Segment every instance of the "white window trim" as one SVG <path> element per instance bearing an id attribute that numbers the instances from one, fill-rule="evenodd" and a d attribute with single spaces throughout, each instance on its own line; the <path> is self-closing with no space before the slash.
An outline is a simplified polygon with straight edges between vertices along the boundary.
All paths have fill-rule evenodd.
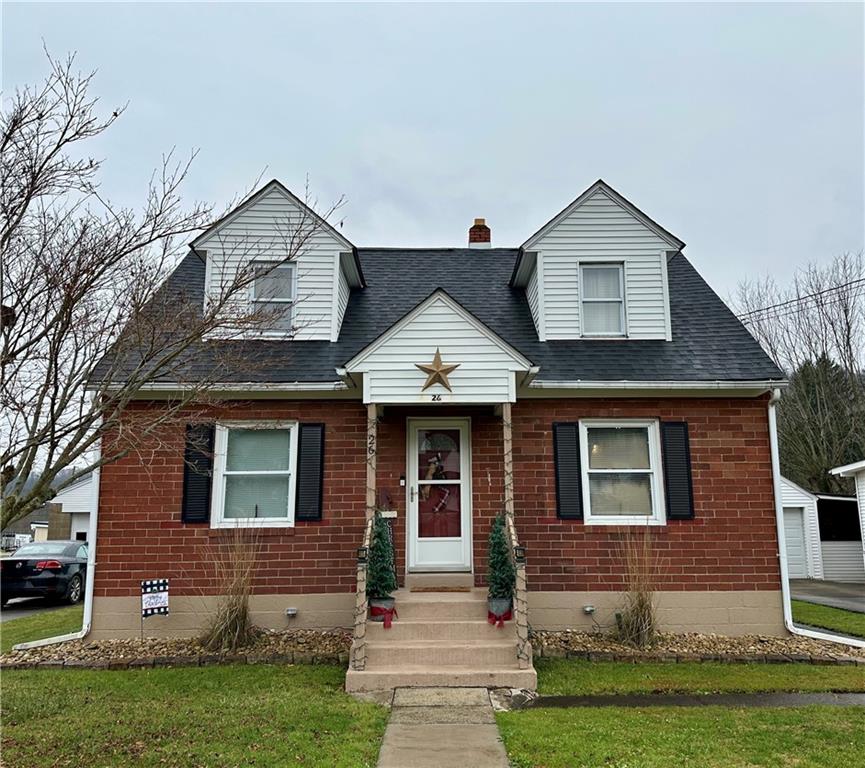
<path id="1" fill-rule="evenodd" d="M 236 420 L 220 422 L 215 426 L 213 488 L 211 507 L 211 528 L 254 528 L 293 527 L 295 523 L 296 476 L 298 435 L 298 421 L 248 421 Z M 227 476 L 234 473 L 226 471 L 228 430 L 237 428 L 248 429 L 280 429 L 289 431 L 289 477 L 287 517 L 273 518 L 224 518 L 225 485 Z M 285 471 L 272 471 L 242 472 L 237 474 L 285 475 Z"/>
<path id="2" fill-rule="evenodd" d="M 298 293 L 298 270 L 296 261 L 286 261 L 282 262 L 266 259 L 253 259 L 252 266 L 273 266 L 273 271 L 286 268 L 291 270 L 291 290 L 292 294 L 290 298 L 277 298 L 263 299 L 255 297 L 255 278 L 249 283 L 248 296 L 250 304 L 263 303 L 271 304 L 278 303 L 291 304 L 289 320 L 291 328 L 287 329 L 262 329 L 257 335 L 264 337 L 272 337 L 283 338 L 291 335 L 295 332 L 296 308 Z"/>
<path id="3" fill-rule="evenodd" d="M 588 419 L 579 421 L 579 442 L 581 461 L 581 477 L 584 518 L 584 525 L 627 525 L 654 526 L 666 525 L 666 515 L 663 485 L 660 433 L 658 421 L 654 419 Z M 599 428 L 640 427 L 648 429 L 650 470 L 644 470 L 650 477 L 653 514 L 649 517 L 638 515 L 592 515 L 589 482 L 588 428 Z"/>
<path id="4" fill-rule="evenodd" d="M 626 263 L 619 261 L 581 260 L 578 264 L 579 297 L 580 311 L 580 325 L 581 337 L 597 339 L 609 338 L 616 339 L 626 338 L 628 334 L 626 300 Z M 588 303 L 609 303 L 617 300 L 608 298 L 585 298 L 585 282 L 583 278 L 584 269 L 601 268 L 614 268 L 619 270 L 620 297 L 618 300 L 620 304 L 620 317 L 622 329 L 620 333 L 596 332 L 585 332 L 585 313 L 582 308 Z"/>

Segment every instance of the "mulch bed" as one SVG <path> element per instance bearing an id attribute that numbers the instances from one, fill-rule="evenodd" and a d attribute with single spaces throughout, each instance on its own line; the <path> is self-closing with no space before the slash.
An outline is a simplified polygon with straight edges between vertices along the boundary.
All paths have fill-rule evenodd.
<path id="1" fill-rule="evenodd" d="M 533 631 L 530 637 L 535 658 L 580 658 L 592 660 L 693 662 L 699 661 L 748 662 L 779 663 L 794 662 L 820 664 L 855 664 L 865 666 L 865 649 L 798 636 L 790 636 L 785 638 L 755 635 L 733 637 L 711 634 L 684 633 L 680 634 L 660 634 L 649 649 L 635 649 L 608 635 L 567 630 L 556 631 Z"/>
<path id="2" fill-rule="evenodd" d="M 7 669 L 42 667 L 106 669 L 145 668 L 159 666 L 200 666 L 220 663 L 347 664 L 352 637 L 349 630 L 291 630 L 283 631 L 261 630 L 254 642 L 235 654 L 216 654 L 203 649 L 197 639 L 130 639 L 89 642 L 80 640 L 21 651 L 13 651 L 0 657 L 0 667 Z M 560 631 L 532 631 L 531 640 L 535 658 L 576 658 L 600 661 L 655 662 L 698 662 L 702 661 L 865 665 L 865 649 L 796 636 L 784 638 L 751 635 L 736 637 L 708 634 L 661 634 L 650 649 L 634 649 L 605 634 L 564 630 Z"/>
<path id="3" fill-rule="evenodd" d="M 124 639 L 89 642 L 81 640 L 18 651 L 14 650 L 0 657 L 0 666 L 5 669 L 15 668 L 52 667 L 115 669 L 162 666 L 200 666 L 219 663 L 347 664 L 352 635 L 348 630 L 319 631 L 311 630 L 297 630 L 277 631 L 261 630 L 254 642 L 233 654 L 212 653 L 203 648 L 197 639 Z"/>

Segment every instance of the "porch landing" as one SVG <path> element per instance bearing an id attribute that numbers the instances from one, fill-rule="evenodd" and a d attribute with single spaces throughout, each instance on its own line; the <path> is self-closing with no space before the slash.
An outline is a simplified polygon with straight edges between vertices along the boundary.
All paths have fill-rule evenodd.
<path id="1" fill-rule="evenodd" d="M 466 584 L 455 576 L 439 579 L 425 575 L 421 577 L 409 577 L 409 587 L 395 591 L 397 617 L 387 631 L 382 623 L 367 622 L 367 657 L 364 671 L 349 669 L 346 676 L 346 691 L 353 692 L 387 690 L 402 687 L 470 687 L 535 689 L 537 682 L 535 668 L 519 669 L 516 652 L 517 637 L 514 622 L 508 622 L 500 629 L 487 623 L 486 590 L 470 587 L 468 591 L 412 592 L 410 586 L 428 589 L 432 587 L 457 588 Z"/>

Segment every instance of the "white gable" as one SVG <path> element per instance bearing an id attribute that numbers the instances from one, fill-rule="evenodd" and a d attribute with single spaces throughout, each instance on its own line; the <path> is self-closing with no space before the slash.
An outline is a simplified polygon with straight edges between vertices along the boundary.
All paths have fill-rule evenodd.
<path id="1" fill-rule="evenodd" d="M 345 365 L 347 373 L 363 375 L 364 402 L 381 403 L 493 403 L 512 402 L 517 398 L 515 376 L 529 371 L 532 363 L 442 291 L 437 291 Z M 427 376 L 416 364 L 430 365 L 438 348 L 444 365 L 459 365 L 448 375 L 451 391 L 437 383 L 423 391 Z"/>
<path id="2" fill-rule="evenodd" d="M 352 245 L 328 224 L 323 222 L 297 198 L 274 180 L 193 242 L 195 250 L 206 253 L 206 289 L 209 295 L 218 295 L 221 285 L 228 285 L 240 263 L 283 260 L 298 248 L 291 241 L 298 231 L 313 232 L 301 249 L 296 262 L 297 301 L 294 309 L 295 340 L 337 340 L 351 279 L 342 267 L 341 254 L 352 251 Z M 284 333 L 273 333 L 278 338 Z"/>
<path id="3" fill-rule="evenodd" d="M 93 506 L 93 487 L 92 482 L 93 476 L 92 473 L 81 478 L 71 485 L 59 492 L 51 501 L 62 505 L 62 511 L 68 513 L 89 513 Z"/>
<path id="4" fill-rule="evenodd" d="M 580 265 L 594 263 L 613 263 L 623 265 L 626 337 L 637 339 L 667 339 L 671 337 L 667 280 L 667 252 L 680 250 L 683 244 L 604 183 L 598 181 L 522 245 L 523 249 L 535 255 L 536 266 L 522 265 L 517 282 L 537 293 L 538 299 L 529 296 L 541 340 L 573 339 L 582 337 Z"/>

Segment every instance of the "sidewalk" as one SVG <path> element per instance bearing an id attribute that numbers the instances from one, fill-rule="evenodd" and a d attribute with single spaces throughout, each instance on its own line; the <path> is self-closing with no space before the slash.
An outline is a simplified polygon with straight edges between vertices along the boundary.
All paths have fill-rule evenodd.
<path id="1" fill-rule="evenodd" d="M 394 693 L 391 715 L 384 737 L 377 768 L 507 768 L 507 757 L 495 723 L 488 690 L 481 688 L 398 688 Z"/>

